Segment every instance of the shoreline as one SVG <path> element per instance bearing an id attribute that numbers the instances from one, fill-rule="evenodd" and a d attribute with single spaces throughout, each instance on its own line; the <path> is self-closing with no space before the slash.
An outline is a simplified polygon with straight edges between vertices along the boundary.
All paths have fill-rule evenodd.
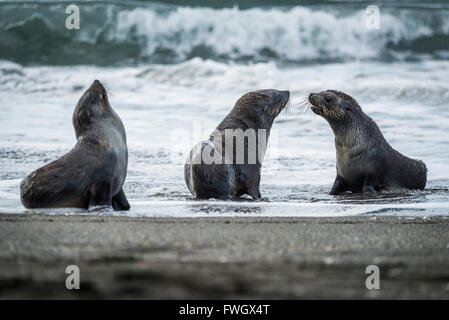
<path id="1" fill-rule="evenodd" d="M 83 298 L 113 299 L 119 298 L 178 299 L 362 299 L 449 299 L 449 217 L 414 218 L 394 217 L 278 218 L 257 217 L 139 218 L 104 216 L 79 216 L 8 214 L 0 216 L 0 298 L 78 299 Z M 68 291 L 65 287 L 65 267 L 73 264 L 80 267 L 81 289 Z M 366 267 L 373 264 L 380 267 L 380 290 L 366 290 Z"/>

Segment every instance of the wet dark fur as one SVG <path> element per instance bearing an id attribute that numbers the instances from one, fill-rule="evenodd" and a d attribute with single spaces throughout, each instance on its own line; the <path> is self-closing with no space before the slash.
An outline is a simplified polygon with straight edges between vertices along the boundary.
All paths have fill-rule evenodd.
<path id="1" fill-rule="evenodd" d="M 233 164 L 225 164 L 224 159 L 222 164 L 193 164 L 185 163 L 185 179 L 190 191 L 198 198 L 206 199 L 210 198 L 227 199 L 235 199 L 245 194 L 249 195 L 254 199 L 261 198 L 259 187 L 262 162 L 256 157 L 256 164 L 250 164 L 248 160 L 248 142 L 245 138 L 244 151 L 244 164 L 237 164 L 235 141 L 233 147 Z M 244 95 L 238 100 L 232 110 L 217 127 L 207 142 L 202 142 L 193 148 L 189 156 L 190 161 L 201 160 L 201 153 L 206 149 L 208 153 L 217 155 L 223 159 L 227 157 L 226 152 L 225 129 L 240 129 L 244 131 L 248 129 L 266 129 L 266 141 L 268 141 L 270 130 L 274 120 L 287 104 L 289 99 L 289 92 L 269 89 L 251 92 Z M 221 136 L 222 145 L 218 145 L 216 136 Z M 256 144 L 259 138 L 256 134 Z"/>
<path id="2" fill-rule="evenodd" d="M 130 207 L 122 188 L 126 176 L 128 156 L 127 152 L 125 131 L 121 120 L 110 106 L 105 89 L 97 79 L 80 99 L 73 114 L 73 123 L 75 130 L 77 142 L 73 149 L 60 158 L 33 172 L 21 182 L 21 201 L 26 208 L 51 208 L 72 207 L 85 209 L 106 206 L 111 206 L 116 210 L 128 210 Z"/>
<path id="3" fill-rule="evenodd" d="M 329 90 L 318 93 L 309 94 L 309 101 L 312 105 L 312 111 L 326 119 L 334 132 L 337 155 L 337 176 L 330 194 L 335 195 L 348 191 L 370 193 L 386 189 L 404 188 L 411 189 L 424 189 L 427 181 L 427 169 L 424 162 L 406 157 L 391 147 L 385 139 L 377 125 L 372 119 L 363 112 L 357 101 L 345 93 L 333 90 Z"/>

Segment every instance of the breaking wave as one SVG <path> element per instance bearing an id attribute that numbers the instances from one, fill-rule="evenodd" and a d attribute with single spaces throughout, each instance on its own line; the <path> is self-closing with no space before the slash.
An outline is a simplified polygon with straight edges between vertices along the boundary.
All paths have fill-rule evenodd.
<path id="1" fill-rule="evenodd" d="M 0 59 L 9 60 L 23 64 L 56 64 L 131 65 L 141 63 L 177 63 L 196 57 L 224 62 L 233 61 L 244 63 L 274 61 L 281 64 L 365 60 L 385 61 L 416 60 L 423 56 L 444 59 L 449 58 L 449 8 L 412 8 L 382 7 L 380 18 L 380 29 L 371 31 L 365 27 L 365 5 L 354 3 L 349 10 L 336 5 L 320 6 L 255 7 L 242 9 L 236 7 L 224 8 L 189 7 L 141 2 L 133 2 L 125 5 L 115 2 L 90 2 L 79 2 L 81 22 L 79 31 L 65 29 L 66 4 L 59 2 L 27 3 L 0 3 Z"/>

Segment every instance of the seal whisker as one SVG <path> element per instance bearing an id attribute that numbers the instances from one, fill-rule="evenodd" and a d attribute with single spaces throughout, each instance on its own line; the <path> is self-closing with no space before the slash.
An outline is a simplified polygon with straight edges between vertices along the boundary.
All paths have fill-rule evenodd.
<path id="1" fill-rule="evenodd" d="M 103 87 L 107 95 L 112 95 L 112 96 L 114 95 L 111 90 L 107 85 L 103 84 Z"/>
<path id="2" fill-rule="evenodd" d="M 298 107 L 302 109 L 304 107 L 306 107 L 304 106 L 308 103 L 305 101 L 301 102 L 300 102 L 296 105 L 298 105 Z"/>
<path id="3" fill-rule="evenodd" d="M 311 105 L 311 104 L 308 100 L 308 98 L 304 98 L 298 103 L 299 113 L 303 113 L 303 111 L 305 115 L 306 114 L 308 109 L 310 109 Z"/>

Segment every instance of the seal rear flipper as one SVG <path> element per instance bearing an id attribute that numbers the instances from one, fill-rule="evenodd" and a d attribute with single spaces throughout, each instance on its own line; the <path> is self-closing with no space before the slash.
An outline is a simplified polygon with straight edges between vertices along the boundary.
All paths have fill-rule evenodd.
<path id="1" fill-rule="evenodd" d="M 99 182 L 91 185 L 90 190 L 90 196 L 88 210 L 90 211 L 112 206 L 111 191 L 112 187 L 110 182 Z"/>
<path id="2" fill-rule="evenodd" d="M 82 187 L 83 183 L 82 174 L 75 168 L 66 165 L 64 161 L 70 158 L 73 153 L 72 151 L 63 157 L 44 166 L 36 170 L 23 179 L 20 184 L 20 196 L 22 204 L 28 209 L 41 208 L 64 208 L 71 207 L 88 209 L 89 200 L 83 192 Z"/>
<path id="3" fill-rule="evenodd" d="M 209 165 L 203 165 L 194 165 L 192 166 L 195 196 L 200 199 L 207 199 L 211 198 L 222 199 L 228 199 L 230 196 L 230 189 L 228 173 L 224 165 L 217 165 L 213 164 Z"/>
<path id="4" fill-rule="evenodd" d="M 191 193 L 198 199 L 207 199 L 211 198 L 222 199 L 229 199 L 230 197 L 229 169 L 227 165 L 223 164 L 224 160 L 220 153 L 216 149 L 214 145 L 209 141 L 203 141 L 194 146 L 190 153 L 184 168 L 185 181 Z"/>
<path id="5" fill-rule="evenodd" d="M 115 211 L 126 211 L 130 209 L 130 206 L 128 201 L 123 190 L 123 188 L 121 188 L 118 194 L 115 195 L 112 199 L 112 205 Z"/>

